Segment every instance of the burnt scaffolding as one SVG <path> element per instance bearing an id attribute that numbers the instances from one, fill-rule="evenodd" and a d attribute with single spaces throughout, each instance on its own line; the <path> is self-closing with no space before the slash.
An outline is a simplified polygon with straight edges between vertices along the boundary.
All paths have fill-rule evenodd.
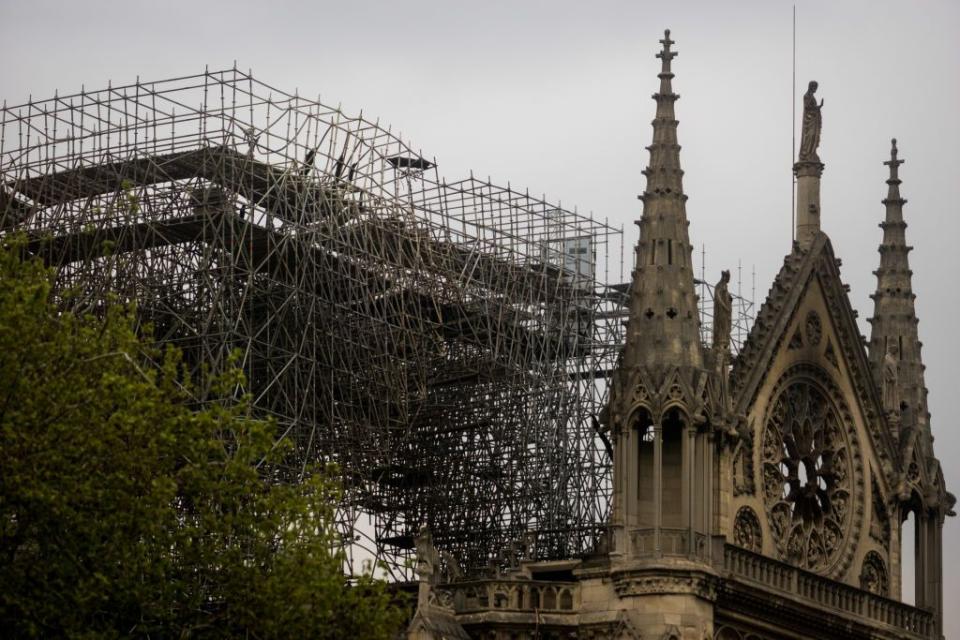
<path id="1" fill-rule="evenodd" d="M 438 544 L 468 568 L 482 567 L 521 545 L 531 557 L 561 557 L 590 549 L 606 517 L 610 461 L 594 422 L 603 402 L 602 378 L 613 362 L 622 326 L 610 309 L 616 304 L 596 282 L 596 268 L 619 263 L 622 232 L 524 193 L 470 177 L 452 184 L 440 179 L 435 165 L 379 124 L 276 89 L 233 69 L 156 82 L 139 82 L 3 108 L 0 140 L 2 233 L 26 232 L 31 250 L 57 269 L 57 286 L 82 292 L 75 305 L 94 310 L 113 295 L 136 302 L 140 321 L 162 342 L 180 346 L 199 383 L 199 394 L 236 349 L 258 413 L 276 418 L 278 438 L 293 442 L 292 453 L 275 475 L 296 480 L 311 462 L 337 462 L 346 488 L 338 523 L 356 559 L 384 560 L 398 577 L 421 524 L 429 526 Z"/>
<path id="2" fill-rule="evenodd" d="M 70 304 L 94 312 L 112 299 L 135 301 L 139 322 L 161 343 L 178 345 L 193 373 L 199 401 L 214 401 L 208 384 L 238 350 L 249 394 L 259 415 L 275 418 L 278 438 L 292 444 L 284 465 L 270 471 L 280 481 L 297 481 L 311 463 L 337 463 L 345 490 L 338 512 L 338 527 L 353 561 L 382 561 L 393 578 L 408 577 L 414 537 L 422 524 L 431 528 L 436 544 L 469 571 L 528 558 L 567 558 L 590 550 L 601 540 L 608 514 L 611 465 L 607 440 L 597 421 L 622 339 L 627 289 L 622 283 L 622 231 L 516 190 L 472 177 L 449 183 L 438 175 L 437 166 L 378 123 L 269 86 L 234 68 L 156 82 L 141 82 L 3 107 L 0 128 L 0 234 L 25 233 L 29 250 L 56 269 L 56 287 L 80 293 Z"/>

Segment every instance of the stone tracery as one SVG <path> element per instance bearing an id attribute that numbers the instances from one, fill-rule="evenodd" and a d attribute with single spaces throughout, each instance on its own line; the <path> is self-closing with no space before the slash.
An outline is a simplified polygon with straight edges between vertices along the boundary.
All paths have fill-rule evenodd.
<path id="1" fill-rule="evenodd" d="M 825 573 L 835 570 L 848 543 L 854 487 L 851 476 L 851 443 L 846 431 L 846 411 L 840 411 L 823 387 L 822 381 L 788 372 L 780 382 L 767 418 L 762 438 L 762 465 L 764 497 L 773 538 L 781 557 L 808 570 Z"/>
<path id="2" fill-rule="evenodd" d="M 888 594 L 889 581 L 886 566 L 880 555 L 875 551 L 870 551 L 865 557 L 863 563 L 860 576 L 860 584 L 862 589 L 869 591 L 878 595 L 887 596 Z"/>
<path id="3" fill-rule="evenodd" d="M 871 473 L 871 483 L 872 505 L 870 532 L 871 537 L 876 541 L 882 545 L 887 545 L 890 539 L 890 522 L 886 504 L 883 495 L 880 490 L 879 485 L 875 476 Z"/>
<path id="4" fill-rule="evenodd" d="M 734 543 L 741 547 L 757 553 L 762 552 L 762 532 L 759 520 L 755 512 L 749 507 L 742 507 L 737 514 L 734 526 Z"/>
<path id="5" fill-rule="evenodd" d="M 816 312 L 811 310 L 807 315 L 805 323 L 806 324 L 805 329 L 808 341 L 813 347 L 819 344 L 823 334 L 823 329 L 822 322 L 819 316 Z"/>
<path id="6" fill-rule="evenodd" d="M 734 496 L 753 494 L 755 490 L 754 485 L 754 472 L 753 451 L 752 438 L 741 438 L 734 449 L 733 474 L 733 484 Z"/>

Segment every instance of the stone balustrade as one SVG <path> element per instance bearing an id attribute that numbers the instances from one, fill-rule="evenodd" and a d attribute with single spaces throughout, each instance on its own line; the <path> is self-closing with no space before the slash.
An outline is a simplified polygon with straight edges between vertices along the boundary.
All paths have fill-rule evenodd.
<path id="1" fill-rule="evenodd" d="M 793 594 L 820 607 L 826 607 L 859 617 L 879 622 L 920 637 L 931 637 L 934 633 L 935 626 L 933 613 L 825 578 L 732 545 L 726 544 L 724 548 L 723 568 L 735 577 L 764 585 L 777 591 Z"/>
<path id="2" fill-rule="evenodd" d="M 767 589 L 815 608 L 860 619 L 867 624 L 882 623 L 904 638 L 929 638 L 935 635 L 935 616 L 930 612 L 838 582 L 729 544 L 724 544 L 720 538 L 712 552 L 717 562 L 713 565 L 719 569 L 722 544 L 722 570 L 732 582 Z M 580 584 L 572 581 L 490 578 L 452 584 L 443 589 L 444 599 L 459 613 L 468 614 L 495 611 L 527 613 L 535 612 L 576 615 L 580 608 Z M 706 538 L 695 533 L 692 538 L 687 529 L 661 529 L 659 555 L 665 557 L 692 557 L 704 557 L 710 554 Z M 635 529 L 630 532 L 630 539 L 636 554 L 657 557 L 656 538 L 652 529 Z"/>

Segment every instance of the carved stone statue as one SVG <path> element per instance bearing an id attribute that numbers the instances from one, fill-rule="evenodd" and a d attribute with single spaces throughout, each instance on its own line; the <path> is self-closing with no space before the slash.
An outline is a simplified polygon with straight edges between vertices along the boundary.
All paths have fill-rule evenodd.
<path id="1" fill-rule="evenodd" d="M 417 563 L 417 573 L 431 581 L 437 573 L 439 568 L 439 555 L 433 544 L 432 535 L 425 525 L 421 527 L 419 534 L 415 539 Z"/>
<path id="2" fill-rule="evenodd" d="M 803 116 L 801 140 L 798 162 L 820 162 L 817 152 L 820 141 L 822 124 L 821 109 L 823 105 L 823 99 L 818 105 L 814 94 L 818 87 L 817 81 L 810 81 L 807 92 L 803 95 Z"/>
<path id="3" fill-rule="evenodd" d="M 432 535 L 425 525 L 420 528 L 419 535 L 415 538 L 416 558 L 417 562 L 416 569 L 419 579 L 418 606 L 426 605 L 429 601 L 433 586 L 438 583 L 440 564 L 440 556 L 433 544 Z"/>
<path id="4" fill-rule="evenodd" d="M 894 340 L 888 343 L 887 351 L 883 361 L 882 386 L 882 399 L 884 410 L 889 413 L 899 412 L 900 406 L 898 378 L 899 376 L 898 363 L 898 346 Z"/>
<path id="5" fill-rule="evenodd" d="M 718 354 L 726 354 L 729 348 L 732 325 L 732 297 L 728 289 L 730 274 L 729 270 L 724 270 L 714 290 L 713 331 L 713 349 Z"/>

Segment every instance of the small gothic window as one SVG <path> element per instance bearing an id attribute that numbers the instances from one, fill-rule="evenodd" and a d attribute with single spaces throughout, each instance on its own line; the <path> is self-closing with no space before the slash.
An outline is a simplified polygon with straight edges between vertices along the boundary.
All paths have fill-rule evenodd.
<path id="1" fill-rule="evenodd" d="M 543 608 L 549 610 L 556 609 L 557 599 L 556 594 L 556 590 L 552 587 L 546 589 L 544 593 L 543 604 Z"/>
<path id="2" fill-rule="evenodd" d="M 560 610 L 573 610 L 573 599 L 570 590 L 565 589 L 561 591 L 560 598 Z"/>

